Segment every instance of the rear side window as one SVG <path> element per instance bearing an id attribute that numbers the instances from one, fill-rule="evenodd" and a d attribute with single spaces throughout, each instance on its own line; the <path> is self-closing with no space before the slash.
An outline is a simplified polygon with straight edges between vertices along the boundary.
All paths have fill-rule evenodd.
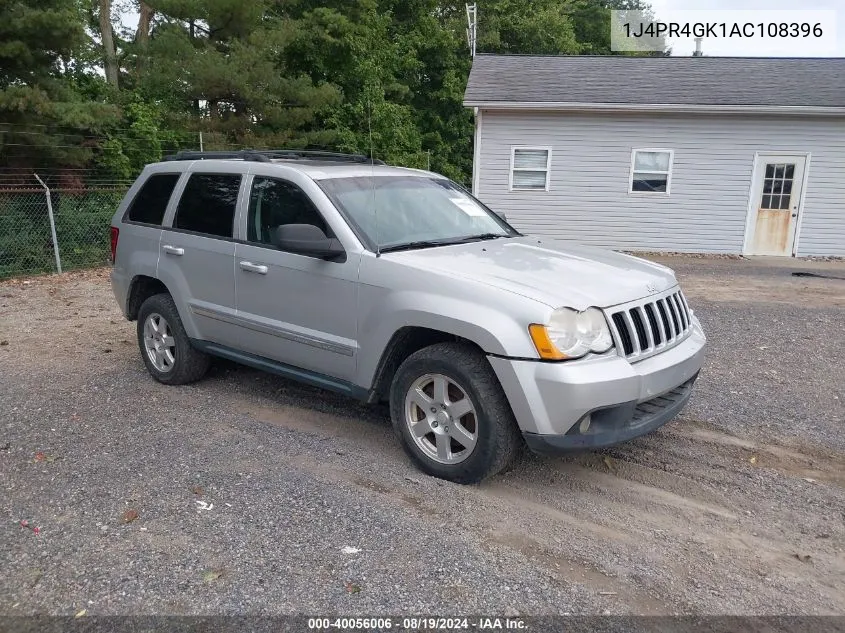
<path id="1" fill-rule="evenodd" d="M 178 206 L 173 226 L 180 229 L 221 237 L 232 237 L 233 225 L 237 200 L 241 179 L 241 175 L 219 174 L 192 174 L 189 179 L 183 192 Z"/>
<path id="2" fill-rule="evenodd" d="M 179 178 L 181 174 L 155 174 L 148 178 L 134 198 L 128 212 L 128 220 L 134 222 L 161 225 L 169 200 Z"/>

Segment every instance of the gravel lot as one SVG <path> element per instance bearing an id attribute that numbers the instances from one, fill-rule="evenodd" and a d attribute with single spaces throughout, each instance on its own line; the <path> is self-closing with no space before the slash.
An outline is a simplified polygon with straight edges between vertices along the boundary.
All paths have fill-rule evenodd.
<path id="1" fill-rule="evenodd" d="M 134 325 L 123 320 L 111 296 L 106 270 L 0 282 L 0 614 L 105 614 L 445 614 L 449 613 L 548 614 L 845 614 L 845 279 L 794 277 L 796 270 L 845 277 L 845 263 L 687 258 L 659 258 L 675 268 L 710 340 L 709 358 L 691 404 L 680 419 L 652 435 L 611 450 L 562 458 L 524 457 L 513 470 L 478 486 L 464 487 L 425 477 L 411 466 L 391 433 L 387 411 L 220 361 L 205 381 L 172 389 L 155 383 L 143 368 L 134 338 Z"/>

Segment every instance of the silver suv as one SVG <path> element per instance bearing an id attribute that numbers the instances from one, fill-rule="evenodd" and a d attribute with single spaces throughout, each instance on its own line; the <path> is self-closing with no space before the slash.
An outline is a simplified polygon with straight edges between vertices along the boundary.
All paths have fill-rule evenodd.
<path id="1" fill-rule="evenodd" d="M 505 468 L 524 444 L 539 454 L 609 446 L 652 431 L 675 417 L 686 404 L 703 361 L 705 337 L 670 269 L 635 257 L 522 235 L 460 186 L 435 173 L 387 166 L 360 156 L 311 152 L 272 151 L 230 153 L 182 153 L 145 168 L 116 212 L 111 229 L 114 294 L 128 320 L 137 320 L 137 336 L 143 360 L 154 379 L 173 386 L 201 379 L 215 355 L 371 402 L 388 401 L 393 425 L 411 459 L 426 473 L 461 483 L 477 482 Z"/>

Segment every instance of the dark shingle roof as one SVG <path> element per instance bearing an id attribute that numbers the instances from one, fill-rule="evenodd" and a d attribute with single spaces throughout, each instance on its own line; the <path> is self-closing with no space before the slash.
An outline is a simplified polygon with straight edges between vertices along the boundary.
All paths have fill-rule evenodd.
<path id="1" fill-rule="evenodd" d="M 465 104 L 470 106 L 482 103 L 527 103 L 644 105 L 649 104 L 722 106 L 845 107 L 845 58 L 759 58 L 675 57 L 575 56 L 527 56 L 477 55 L 474 61 L 465 96 Z"/>

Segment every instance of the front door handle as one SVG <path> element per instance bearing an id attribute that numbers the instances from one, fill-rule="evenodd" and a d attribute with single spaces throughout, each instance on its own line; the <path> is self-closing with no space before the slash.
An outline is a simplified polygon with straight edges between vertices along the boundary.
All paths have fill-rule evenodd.
<path id="1" fill-rule="evenodd" d="M 264 275 L 268 273 L 268 267 L 265 265 L 255 264 L 251 262 L 247 261 L 241 261 L 239 265 L 241 269 L 245 271 L 252 272 Z"/>
<path id="2" fill-rule="evenodd" d="M 179 247 L 175 247 L 171 245 L 163 245 L 162 250 L 167 253 L 173 255 L 180 256 L 184 255 L 184 248 Z"/>

